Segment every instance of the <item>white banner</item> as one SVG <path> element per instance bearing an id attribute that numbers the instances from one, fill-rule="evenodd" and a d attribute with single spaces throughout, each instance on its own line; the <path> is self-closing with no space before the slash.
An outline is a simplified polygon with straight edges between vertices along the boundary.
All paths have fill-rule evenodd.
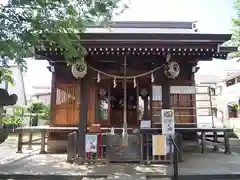
<path id="1" fill-rule="evenodd" d="M 162 116 L 162 134 L 165 135 L 174 135 L 175 131 L 175 123 L 174 110 L 172 109 L 162 109 L 161 118 Z"/>
<path id="2" fill-rule="evenodd" d="M 152 86 L 152 100 L 155 101 L 162 101 L 162 86 Z"/>
<path id="3" fill-rule="evenodd" d="M 168 151 L 167 139 L 166 135 L 152 135 L 152 155 L 154 156 L 158 155 L 156 156 L 160 156 L 167 155 Z"/>
<path id="4" fill-rule="evenodd" d="M 196 87 L 194 86 L 171 86 L 170 89 L 170 94 L 196 94 Z"/>
<path id="5" fill-rule="evenodd" d="M 168 154 L 170 151 L 170 145 L 169 136 L 172 135 L 170 136 L 174 137 L 175 131 L 175 121 L 174 110 L 172 109 L 162 109 L 161 113 L 162 121 L 162 135 L 166 135 L 166 150 Z"/>
<path id="6" fill-rule="evenodd" d="M 86 153 L 90 152 L 95 153 L 97 152 L 97 139 L 98 141 L 97 135 L 91 134 L 86 134 L 85 137 L 85 149 Z"/>

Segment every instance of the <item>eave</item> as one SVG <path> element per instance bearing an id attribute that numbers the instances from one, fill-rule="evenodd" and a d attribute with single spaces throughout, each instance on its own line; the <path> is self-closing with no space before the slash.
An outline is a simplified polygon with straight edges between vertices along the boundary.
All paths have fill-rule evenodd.
<path id="1" fill-rule="evenodd" d="M 96 48 L 97 47 L 91 48 L 86 48 L 87 51 L 89 56 L 111 56 L 115 55 L 119 56 L 125 55 L 146 56 L 165 56 L 168 54 L 170 54 L 174 56 L 191 56 L 198 60 L 210 60 L 213 58 L 226 59 L 227 57 L 228 52 L 220 52 L 221 48 L 214 46 L 205 47 L 197 48 L 191 48 L 187 47 L 183 48 L 174 47 L 162 48 L 135 48 L 137 47 L 131 48 L 125 48 L 126 46 L 124 48 L 114 47 L 112 45 L 112 48 L 102 48 L 104 47 Z M 43 50 L 41 49 L 36 50 L 36 54 L 37 54 L 43 57 L 47 58 L 55 56 L 61 57 L 64 53 L 64 49 L 52 48 L 47 48 Z"/>
<path id="2" fill-rule="evenodd" d="M 81 35 L 81 41 L 73 41 L 73 43 L 83 45 L 87 51 L 89 56 L 96 55 L 100 56 L 113 55 L 135 55 L 164 56 L 169 53 L 175 56 L 193 56 L 200 60 L 210 60 L 214 58 L 226 59 L 228 53 L 236 51 L 236 47 L 221 47 L 222 44 L 227 41 L 231 38 L 231 34 L 211 34 L 189 33 L 154 33 L 156 34 L 148 33 L 113 33 L 110 32 L 106 33 L 85 33 Z M 43 41 L 43 48 L 36 49 L 36 53 L 39 55 L 48 57 L 50 55 L 55 55 L 62 56 L 65 50 L 63 49 L 58 49 L 50 45 L 48 41 Z"/>
<path id="3" fill-rule="evenodd" d="M 82 42 L 97 42 L 101 41 L 112 42 L 125 42 L 123 41 L 132 42 L 150 42 L 148 43 L 155 42 L 159 42 L 178 43 L 184 43 L 188 42 L 193 43 L 207 43 L 222 44 L 227 41 L 231 39 L 231 34 L 212 34 L 190 33 L 139 33 L 113 33 L 109 32 L 107 33 L 85 33 L 81 35 Z"/>

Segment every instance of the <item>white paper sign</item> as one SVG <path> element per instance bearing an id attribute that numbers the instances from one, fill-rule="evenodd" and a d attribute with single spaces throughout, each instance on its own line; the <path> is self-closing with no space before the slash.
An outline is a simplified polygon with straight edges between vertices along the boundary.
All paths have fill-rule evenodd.
<path id="1" fill-rule="evenodd" d="M 172 109 L 162 109 L 162 114 L 161 112 L 162 118 L 162 134 L 165 135 L 166 135 L 166 145 L 167 153 L 171 152 L 170 151 L 170 141 L 169 139 L 170 135 L 174 136 L 175 132 L 175 119 L 174 110 Z"/>
<path id="2" fill-rule="evenodd" d="M 140 128 L 142 129 L 147 128 L 151 128 L 151 121 L 149 120 L 141 120 L 140 123 Z"/>
<path id="3" fill-rule="evenodd" d="M 194 86 L 171 86 L 170 89 L 170 94 L 196 94 L 196 87 Z"/>
<path id="4" fill-rule="evenodd" d="M 87 134 L 85 136 L 85 151 L 88 152 L 96 153 L 97 151 L 97 135 Z"/>
<path id="5" fill-rule="evenodd" d="M 162 101 L 162 86 L 152 86 L 152 100 L 155 101 Z"/>
<path id="6" fill-rule="evenodd" d="M 164 135 L 152 135 L 152 155 L 154 156 L 158 155 L 157 156 L 167 155 L 168 151 L 167 141 L 167 137 Z"/>
<path id="7" fill-rule="evenodd" d="M 161 118 L 162 116 L 162 134 L 167 135 L 174 135 L 175 131 L 175 121 L 174 110 L 172 109 L 162 109 Z"/>

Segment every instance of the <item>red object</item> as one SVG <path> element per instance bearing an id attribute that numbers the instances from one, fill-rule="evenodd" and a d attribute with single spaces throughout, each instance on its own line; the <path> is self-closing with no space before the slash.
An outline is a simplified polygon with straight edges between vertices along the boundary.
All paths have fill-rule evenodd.
<path id="1" fill-rule="evenodd" d="M 95 124 L 91 124 L 89 127 L 89 130 L 87 130 L 91 133 L 100 133 L 101 131 L 101 127 L 99 123 L 98 124 L 94 123 Z"/>
<path id="2" fill-rule="evenodd" d="M 101 159 L 102 157 L 102 148 L 101 150 L 102 146 L 102 134 L 99 134 L 98 137 L 98 158 Z"/>
<path id="3" fill-rule="evenodd" d="M 98 134 L 98 141 L 97 145 L 98 157 L 100 160 L 102 157 L 102 149 L 101 149 L 103 145 L 102 144 L 102 134 Z M 91 154 L 89 151 L 87 154 L 87 159 L 90 160 L 91 160 Z"/>
<path id="4" fill-rule="evenodd" d="M 87 156 L 88 160 L 91 160 L 91 153 L 89 152 L 88 151 Z"/>

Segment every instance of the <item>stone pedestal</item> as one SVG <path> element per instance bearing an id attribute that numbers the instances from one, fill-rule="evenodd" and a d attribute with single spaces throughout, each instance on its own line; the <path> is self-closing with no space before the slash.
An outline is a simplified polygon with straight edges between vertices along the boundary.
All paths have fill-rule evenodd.
<path id="1" fill-rule="evenodd" d="M 68 144 L 67 140 L 48 140 L 47 143 L 47 152 L 50 153 L 66 153 L 67 151 Z"/>
<path id="2" fill-rule="evenodd" d="M 128 138 L 128 147 L 121 147 L 122 141 L 122 137 L 123 136 L 115 134 L 117 135 L 111 135 L 107 136 L 107 140 L 108 158 L 109 162 L 140 162 L 140 145 L 139 136 L 137 135 L 129 135 Z"/>
<path id="3" fill-rule="evenodd" d="M 233 152 L 240 153 L 240 139 L 234 138 L 229 138 L 230 151 Z"/>

